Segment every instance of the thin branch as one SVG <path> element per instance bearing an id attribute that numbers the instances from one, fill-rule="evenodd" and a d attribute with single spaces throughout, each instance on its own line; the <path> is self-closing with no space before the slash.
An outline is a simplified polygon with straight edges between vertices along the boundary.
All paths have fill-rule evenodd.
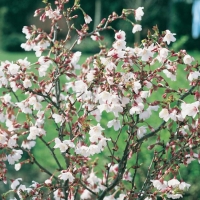
<path id="1" fill-rule="evenodd" d="M 137 141 L 140 143 L 141 143 L 146 139 L 147 139 L 152 136 L 153 136 L 162 129 L 163 129 L 164 125 L 168 122 L 163 121 L 158 127 L 159 128 L 157 128 L 153 131 L 148 134 L 147 133 L 146 135 Z M 182 100 L 187 97 L 187 96 L 191 94 L 191 93 L 197 86 L 199 81 L 197 81 L 197 83 L 193 86 L 185 93 L 178 99 Z M 178 101 L 177 104 L 178 107 L 180 105 L 180 101 Z"/>
<path id="2" fill-rule="evenodd" d="M 56 177 L 50 172 L 39 163 L 32 154 L 29 153 L 29 156 L 32 158 L 34 163 L 44 172 L 55 179 L 58 180 L 58 178 Z"/>
<path id="3" fill-rule="evenodd" d="M 132 189 L 134 187 L 134 183 L 137 172 L 138 168 L 137 166 L 138 166 L 139 157 L 139 153 L 137 151 L 136 155 L 136 159 L 135 166 L 136 166 L 133 177 L 131 183 L 132 181 Z"/>
<path id="4" fill-rule="evenodd" d="M 147 181 L 149 181 L 151 168 L 153 164 L 155 156 L 155 153 L 154 155 L 148 168 L 148 169 L 147 173 L 146 178 L 141 189 L 140 188 L 139 199 L 137 200 L 142 200 L 140 199 L 144 197 L 143 194 L 144 196 L 143 192 L 146 190 L 144 189 L 147 184 Z"/>
<path id="5" fill-rule="evenodd" d="M 140 139 L 139 138 L 138 143 L 142 143 L 145 139 L 147 139 L 152 136 L 153 136 L 158 132 L 163 129 L 164 125 L 168 122 L 163 121 L 158 127 L 159 128 L 157 128 L 153 131 L 148 134 L 147 134 Z"/>
<path id="6" fill-rule="evenodd" d="M 127 142 L 124 152 L 123 156 L 119 163 L 118 172 L 117 176 L 113 182 L 101 193 L 98 199 L 99 200 L 103 200 L 106 194 L 110 191 L 120 182 L 125 171 L 126 166 L 129 153 L 128 154 L 130 142 L 130 137 L 129 140 Z"/>
<path id="7" fill-rule="evenodd" d="M 94 192 L 80 181 L 80 185 L 84 188 L 86 189 L 91 193 L 96 196 L 98 195 Z"/>
<path id="8" fill-rule="evenodd" d="M 46 141 L 41 137 L 39 137 L 42 142 L 46 145 L 51 152 L 53 156 L 53 157 L 57 164 L 59 168 L 58 170 L 60 171 L 63 170 L 63 169 L 56 156 L 54 152 L 54 151 Z"/>
<path id="9" fill-rule="evenodd" d="M 190 88 L 187 92 L 182 95 L 179 99 L 182 100 L 187 97 L 187 96 L 191 94 L 191 93 L 197 86 L 199 82 L 198 80 L 195 85 Z M 181 102 L 182 101 L 178 101 L 177 106 L 179 106 Z"/>
<path id="10" fill-rule="evenodd" d="M 52 42 L 56 42 L 55 41 L 57 38 L 58 28 L 57 23 L 55 23 L 53 29 L 54 27 L 54 37 L 52 41 Z"/>
<path id="11" fill-rule="evenodd" d="M 19 99 L 15 92 L 14 92 L 10 87 L 11 91 L 15 97 L 18 103 L 19 101 Z"/>

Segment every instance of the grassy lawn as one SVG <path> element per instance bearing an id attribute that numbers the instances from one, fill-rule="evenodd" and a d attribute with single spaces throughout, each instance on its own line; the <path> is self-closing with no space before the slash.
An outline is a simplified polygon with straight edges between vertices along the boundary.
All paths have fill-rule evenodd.
<path id="1" fill-rule="evenodd" d="M 18 59 L 22 59 L 27 57 L 30 62 L 34 62 L 38 60 L 37 59 L 35 56 L 34 52 L 9 52 L 1 51 L 0 49 L 0 61 L 6 61 L 4 60 L 14 61 Z M 191 51 L 187 53 L 189 54 L 194 57 L 194 58 L 200 62 L 200 52 L 196 51 Z M 88 55 L 84 54 L 81 57 L 83 61 L 87 56 Z"/>
<path id="2" fill-rule="evenodd" d="M 52 166 L 52 169 L 56 166 L 54 160 L 52 159 L 51 152 L 47 150 L 43 150 L 44 146 L 42 142 L 37 139 L 37 146 L 34 151 L 35 154 L 38 161 L 42 161 L 42 163 L 46 166 Z M 0 61 L 6 61 L 4 60 L 14 61 L 18 59 L 23 59 L 27 57 L 29 62 L 36 62 L 37 60 L 34 53 L 33 52 L 15 53 L 4 52 L 0 51 Z M 45 129 L 47 133 L 47 136 L 43 138 L 48 142 L 54 138 L 55 138 L 56 129 L 55 131 L 55 125 L 52 119 L 52 124 L 49 119 L 49 124 L 45 124 Z M 197 181 L 196 177 L 200 176 L 200 172 L 198 163 L 192 163 L 192 168 L 193 170 L 188 178 L 192 181 L 188 183 L 194 182 L 194 180 Z M 178 82 L 181 86 L 182 87 L 186 85 L 184 84 L 189 84 L 184 82 L 183 80 L 183 76 L 185 79 L 184 72 L 185 71 L 181 72 L 177 78 Z M 103 118 L 101 122 L 104 126 L 105 127 L 108 121 L 108 119 L 111 116 L 104 112 L 103 114 Z M 194 51 L 188 53 L 200 62 L 200 52 Z M 106 154 L 108 153 L 106 152 L 98 155 L 99 159 L 102 160 L 102 165 L 104 164 L 107 159 Z M 161 119 L 159 122 L 156 117 L 156 121 L 153 114 L 152 117 L 147 121 L 151 124 L 155 122 L 156 124 L 160 124 Z M 151 152 L 150 154 L 149 152 L 142 156 L 143 159 L 150 160 L 151 158 Z M 84 61 L 87 57 L 89 55 L 83 54 L 81 57 L 80 63 Z M 183 176 L 187 176 L 188 171 L 186 170 L 188 169 L 183 169 L 182 174 Z M 124 138 L 122 138 L 120 142 L 119 147 L 123 147 L 124 145 Z M 159 98 L 159 94 L 157 94 L 157 96 L 152 97 L 151 101 L 158 100 Z M 113 135 L 114 133 L 112 129 L 109 129 L 107 133 L 109 135 Z M 24 166 L 20 172 L 21 173 L 23 173 L 23 171 L 26 171 L 30 169 Z M 161 139 L 165 139 L 169 137 L 169 134 L 165 131 L 164 137 Z M 45 177 L 38 177 L 38 175 L 32 173 L 31 176 L 35 176 L 39 179 L 43 179 Z M 143 148 L 147 148 L 148 144 L 145 144 Z M 56 150 L 56 154 L 58 155 L 60 150 Z M 61 160 L 63 159 L 60 155 L 59 158 Z M 34 165 L 32 169 L 31 167 L 31 171 L 33 171 Z M 174 84 L 171 81 L 170 84 Z M 177 85 L 178 89 L 179 85 Z M 20 176 L 19 174 L 16 176 Z"/>
<path id="3" fill-rule="evenodd" d="M 0 51 L 0 61 L 6 61 L 4 60 L 13 61 L 20 59 L 23 59 L 27 57 L 30 62 L 34 62 L 37 61 L 37 58 L 36 58 L 34 53 L 32 52 L 10 52 Z"/>

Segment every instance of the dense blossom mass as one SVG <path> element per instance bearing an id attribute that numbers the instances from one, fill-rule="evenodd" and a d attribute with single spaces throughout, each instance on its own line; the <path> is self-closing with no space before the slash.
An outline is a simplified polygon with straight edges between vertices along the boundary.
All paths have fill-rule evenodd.
<path id="1" fill-rule="evenodd" d="M 142 30 L 142 26 L 138 23 L 144 15 L 143 6 L 136 9 L 124 9 L 121 15 L 111 14 L 107 19 L 103 19 L 93 31 L 89 32 L 92 18 L 86 14 L 77 0 L 69 8 L 68 1 L 57 1 L 52 6 L 45 2 L 45 8 L 36 10 L 34 16 L 39 16 L 41 21 L 51 20 L 51 31 L 48 33 L 35 26 L 25 26 L 22 31 L 28 40 L 20 46 L 27 51 L 34 50 L 38 61 L 31 64 L 27 58 L 14 61 L 1 61 L 0 68 L 0 79 L 1 97 L 0 120 L 1 124 L 0 135 L 0 176 L 4 183 L 10 186 L 11 190 L 2 194 L 2 199 L 11 198 L 10 193 L 21 199 L 64 199 L 73 200 L 77 199 L 86 200 L 96 199 L 101 200 L 113 200 L 138 199 L 153 200 L 158 197 L 176 199 L 182 198 L 191 186 L 179 177 L 181 166 L 188 166 L 194 160 L 200 161 L 200 157 L 198 153 L 200 126 L 199 110 L 200 104 L 199 78 L 200 74 L 199 64 L 184 49 L 176 53 L 167 46 L 176 40 L 175 35 L 168 30 L 160 32 L 155 25 L 151 34 L 139 44 L 130 47 L 126 41 L 126 33 L 122 30 L 115 30 L 112 26 L 112 22 L 119 19 L 132 23 L 132 34 Z M 36 177 L 37 181 L 33 181 L 29 187 L 21 177 L 13 179 L 10 173 L 11 168 L 19 172 L 28 165 L 38 173 L 42 173 L 41 177 Z M 93 42 L 99 43 L 99 53 L 88 57 L 84 62 L 82 52 L 73 50 L 88 37 Z M 113 41 L 112 46 L 105 46 L 101 33 L 107 30 L 113 30 Z M 59 40 L 57 35 L 63 29 L 59 27 L 59 23 L 64 17 L 68 31 L 65 39 Z M 79 30 L 71 21 L 78 17 L 76 10 L 82 11 L 84 23 Z M 184 80 L 184 85 L 176 85 L 179 79 Z M 136 24 L 127 17 L 135 16 Z M 42 159 L 37 155 L 42 154 Z M 144 158 L 148 154 L 149 159 Z"/>

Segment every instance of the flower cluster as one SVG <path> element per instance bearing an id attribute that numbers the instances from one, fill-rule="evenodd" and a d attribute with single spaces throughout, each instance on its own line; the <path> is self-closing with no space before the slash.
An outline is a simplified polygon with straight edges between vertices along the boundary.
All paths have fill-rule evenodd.
<path id="1" fill-rule="evenodd" d="M 160 180 L 151 180 L 151 183 L 152 181 L 154 187 L 155 187 L 161 194 L 162 197 L 162 193 L 168 198 L 174 199 L 178 199 L 184 196 L 182 196 L 184 190 L 188 190 L 190 186 L 190 184 L 188 184 L 182 181 L 182 182 L 179 181 L 175 178 L 172 179 L 168 181 Z"/>
<path id="2" fill-rule="evenodd" d="M 167 45 L 176 40 L 175 35 L 168 30 L 161 32 L 155 26 L 152 33 L 138 45 L 129 46 L 126 40 L 126 33 L 122 30 L 115 30 L 112 26 L 112 22 L 119 19 L 130 22 L 133 27 L 132 32 L 142 31 L 142 27 L 129 19 L 130 15 L 134 16 L 136 22 L 141 20 L 144 14 L 142 6 L 136 9 L 123 9 L 121 16 L 113 12 L 107 19 L 103 19 L 91 33 L 88 24 L 92 22 L 91 17 L 85 13 L 78 0 L 70 7 L 68 0 L 62 1 L 55 1 L 55 9 L 49 3 L 45 3 L 46 7 L 36 10 L 34 16 L 40 16 L 40 20 L 44 22 L 48 18 L 51 22 L 51 29 L 48 33 L 34 26 L 29 27 L 25 26 L 22 31 L 26 36 L 27 42 L 20 45 L 27 51 L 33 50 L 36 54 L 36 62 L 31 64 L 27 58 L 14 61 L 2 61 L 0 65 L 0 87 L 2 91 L 0 98 L 0 120 L 1 124 L 0 135 L 0 177 L 5 184 L 9 183 L 12 190 L 20 199 L 76 199 L 87 200 L 91 199 L 108 200 L 140 199 L 145 198 L 150 200 L 160 196 L 174 199 L 182 197 L 190 185 L 175 179 L 164 181 L 164 179 L 181 173 L 179 169 L 180 165 L 188 166 L 191 161 L 200 159 L 198 152 L 200 119 L 199 64 L 184 50 L 177 52 L 171 51 Z M 12 179 L 9 165 L 14 166 L 15 170 L 21 172 L 26 165 L 33 166 L 33 170 L 37 170 L 35 174 L 44 174 L 34 178 L 38 181 L 27 187 L 22 182 L 22 178 Z M 83 59 L 82 52 L 74 50 L 80 42 L 84 43 L 87 37 L 100 44 L 99 53 Z M 101 32 L 113 29 L 113 42 L 111 46 L 102 45 L 103 38 Z M 57 36 L 61 30 L 58 25 L 63 18 L 68 29 L 66 38 L 59 40 Z M 71 21 L 78 17 L 77 10 L 82 12 L 85 23 L 78 27 Z M 185 80 L 182 86 L 176 84 L 180 77 Z M 141 177 L 141 171 L 147 171 L 147 177 Z M 148 151 L 149 159 L 144 158 Z M 75 40 L 70 43 L 73 35 Z M 7 192 L 1 197 L 6 198 Z M 142 184 L 139 180 L 145 180 Z"/>

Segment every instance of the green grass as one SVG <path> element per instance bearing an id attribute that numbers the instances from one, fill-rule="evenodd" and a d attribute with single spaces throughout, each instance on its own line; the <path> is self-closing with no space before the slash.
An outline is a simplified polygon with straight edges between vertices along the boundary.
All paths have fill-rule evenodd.
<path id="1" fill-rule="evenodd" d="M 34 52 L 10 52 L 0 51 L 0 61 L 4 61 L 6 60 L 11 61 L 15 61 L 19 59 L 23 59 L 27 57 L 29 62 L 31 62 L 32 63 L 37 61 L 37 57 L 36 59 Z"/>
<path id="2" fill-rule="evenodd" d="M 46 150 L 42 142 L 37 139 L 37 145 L 35 149 L 34 150 L 35 155 L 38 160 L 46 166 L 49 166 L 52 171 L 56 165 L 52 157 L 50 151 Z M 23 59 L 28 56 L 28 61 L 32 62 L 36 62 L 37 60 L 33 52 L 17 53 L 12 53 L 4 52 L 0 51 L 0 61 L 6 61 L 4 60 L 14 61 L 19 59 Z M 45 129 L 48 135 L 43 138 L 48 142 L 51 141 L 55 136 L 56 131 L 56 127 L 53 121 L 54 120 L 48 120 L 48 124 L 45 124 Z M 198 178 L 200 174 L 199 169 L 197 161 L 196 163 L 191 163 L 193 171 L 190 176 L 189 179 L 191 182 L 195 182 L 199 183 L 197 179 Z M 179 85 L 177 85 L 177 89 L 180 85 L 182 87 L 186 86 L 189 87 L 188 83 L 189 82 L 184 80 L 185 76 L 184 70 L 183 72 L 179 73 L 178 77 L 177 77 Z M 29 170 L 31 169 L 30 175 L 35 177 L 39 180 L 40 179 L 44 179 L 44 176 L 40 177 L 34 172 L 33 174 L 32 172 L 35 168 L 34 166 L 30 168 L 23 166 L 21 172 L 19 173 L 23 173 L 23 171 Z M 108 153 L 109 152 L 107 152 L 97 155 L 102 165 L 106 163 L 104 162 L 109 159 L 107 157 Z M 151 158 L 151 153 L 154 151 L 150 151 L 146 150 L 148 152 L 144 155 L 141 155 L 142 159 L 146 161 L 147 163 L 149 162 Z M 104 111 L 103 116 L 101 123 L 102 124 L 106 127 L 109 117 L 111 120 L 110 115 L 106 114 Z M 193 57 L 200 62 L 200 52 L 194 51 L 192 52 L 187 52 Z M 148 121 L 149 124 L 156 123 L 156 124 L 160 124 L 161 120 L 160 121 L 156 118 L 153 115 Z M 118 145 L 120 149 L 123 149 L 124 143 L 124 139 L 127 138 L 123 136 L 120 140 L 119 144 Z M 169 137 L 169 133 L 163 130 L 162 135 L 164 135 L 161 139 L 165 139 Z M 106 134 L 111 136 L 112 135 L 116 133 L 113 129 L 109 129 L 107 133 Z M 157 95 L 151 98 L 151 101 L 158 100 L 160 97 L 158 92 Z M 81 57 L 80 63 L 82 63 L 87 57 L 86 53 L 85 55 L 84 53 Z M 183 168 L 182 173 L 183 176 L 187 176 L 188 170 Z M 56 150 L 56 154 L 60 158 L 58 159 L 63 160 L 62 156 L 59 156 L 60 153 L 59 150 Z M 148 145 L 149 144 L 145 144 L 142 150 L 144 152 Z M 173 83 L 174 82 L 170 82 L 170 84 L 177 84 L 177 82 Z M 142 175 L 143 172 L 141 172 L 141 179 L 145 174 Z M 54 144 L 54 142 L 52 142 L 52 147 Z M 124 134 L 126 134 L 126 131 L 124 131 Z"/>

